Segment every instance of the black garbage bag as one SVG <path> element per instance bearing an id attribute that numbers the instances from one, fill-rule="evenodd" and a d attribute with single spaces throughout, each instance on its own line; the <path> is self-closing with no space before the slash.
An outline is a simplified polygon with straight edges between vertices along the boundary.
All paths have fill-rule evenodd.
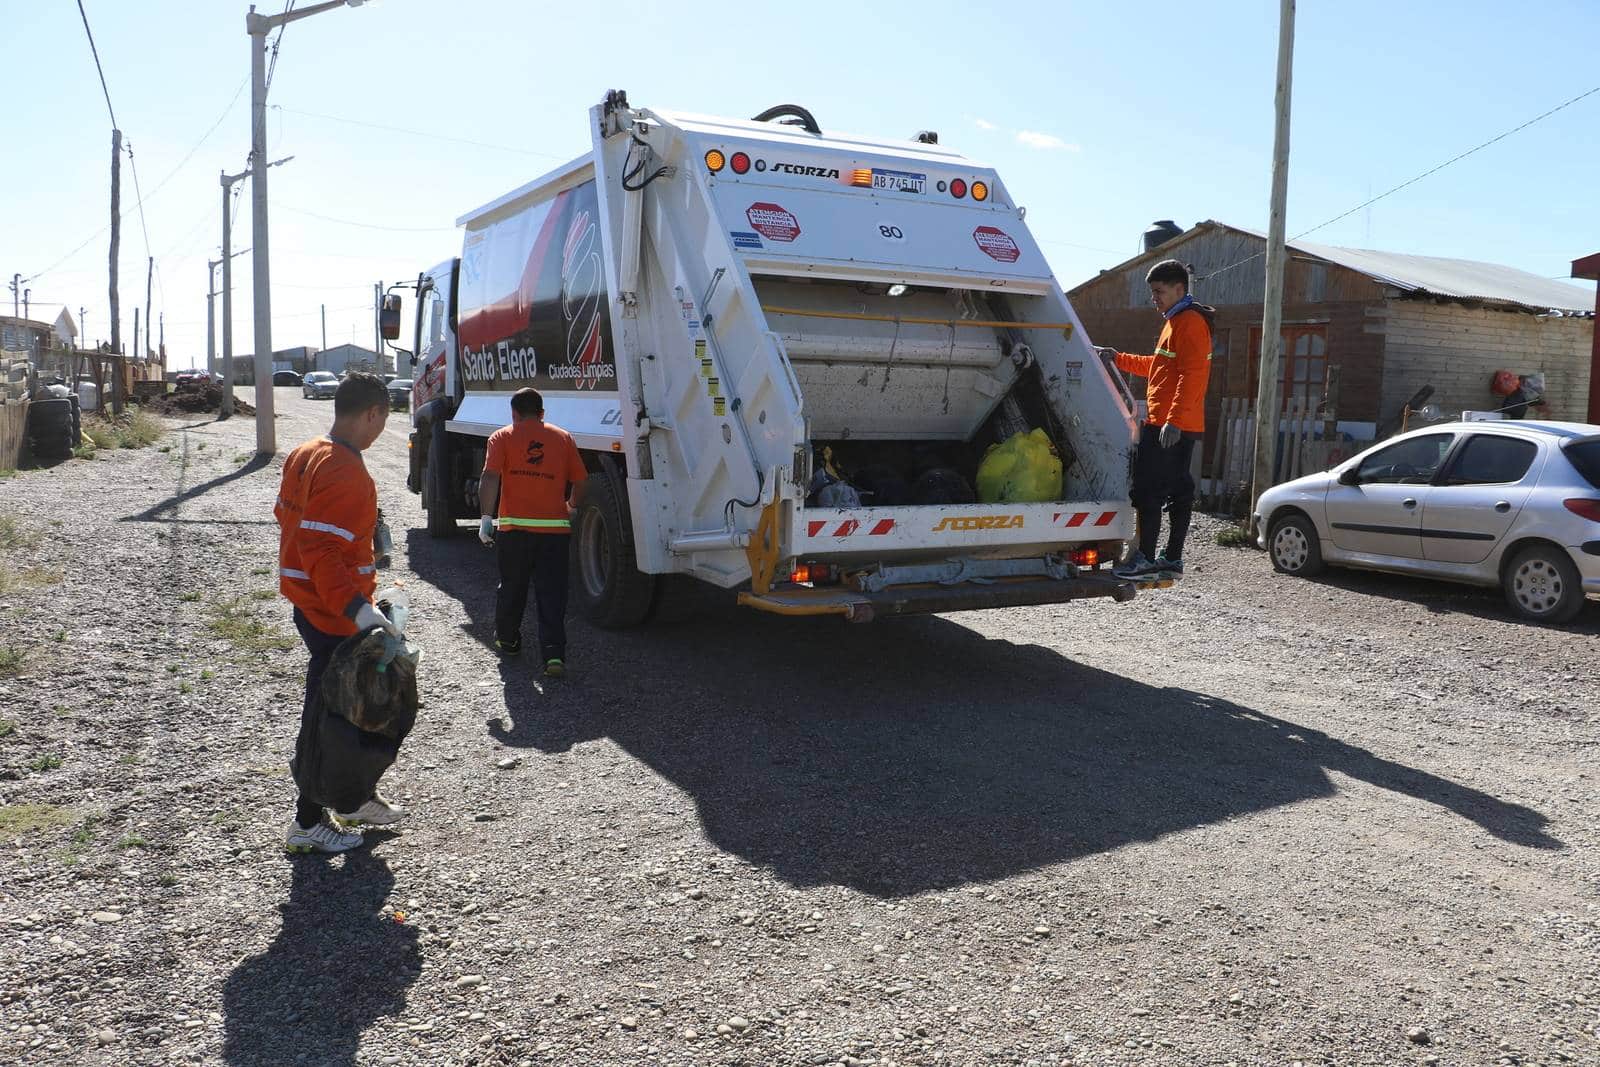
<path id="1" fill-rule="evenodd" d="M 951 505 L 976 503 L 976 496 L 971 486 L 959 471 L 948 467 L 936 467 L 923 472 L 911 487 L 911 502 L 920 505 L 943 504 Z"/>
<path id="2" fill-rule="evenodd" d="M 306 737 L 292 764 L 294 779 L 303 797 L 339 812 L 352 812 L 372 797 L 379 780 L 396 759 L 400 745 L 415 724 L 418 703 L 414 656 L 393 656 L 395 642 L 378 626 L 344 640 L 335 652 L 321 680 L 314 714 L 317 727 Z"/>

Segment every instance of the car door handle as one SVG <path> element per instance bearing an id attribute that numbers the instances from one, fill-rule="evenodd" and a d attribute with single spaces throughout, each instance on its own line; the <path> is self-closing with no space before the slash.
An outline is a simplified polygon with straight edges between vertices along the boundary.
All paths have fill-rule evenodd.
<path id="1" fill-rule="evenodd" d="M 1407 498 L 1402 501 L 1402 506 L 1407 509 L 1412 509 L 1416 507 L 1418 502 L 1415 498 Z"/>
<path id="2" fill-rule="evenodd" d="M 1509 511 L 1511 507 L 1510 502 L 1502 500 L 1498 502 L 1494 505 L 1494 511 L 1501 513 L 1505 513 Z"/>

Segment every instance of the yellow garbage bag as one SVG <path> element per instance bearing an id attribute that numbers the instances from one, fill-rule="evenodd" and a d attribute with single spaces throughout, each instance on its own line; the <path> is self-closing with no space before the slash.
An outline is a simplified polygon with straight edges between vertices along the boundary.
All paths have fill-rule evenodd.
<path id="1" fill-rule="evenodd" d="M 1017 433 L 1002 443 L 989 447 L 978 468 L 976 481 L 978 500 L 984 503 L 1038 503 L 1060 500 L 1063 487 L 1063 465 L 1051 441 L 1042 429 Z"/>

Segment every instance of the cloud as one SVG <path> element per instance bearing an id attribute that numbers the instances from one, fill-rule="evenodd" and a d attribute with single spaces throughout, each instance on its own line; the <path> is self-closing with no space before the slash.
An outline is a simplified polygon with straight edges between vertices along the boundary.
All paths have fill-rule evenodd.
<path id="1" fill-rule="evenodd" d="M 1054 135 L 1030 130 L 1021 130 L 1016 133 L 1015 140 L 1023 146 L 1039 150 L 1064 150 L 1077 152 L 1081 149 L 1078 145 L 1066 142 Z"/>
<path id="2" fill-rule="evenodd" d="M 996 125 L 982 118 L 975 118 L 973 121 L 975 126 L 981 130 L 988 131 L 992 131 L 998 128 Z"/>

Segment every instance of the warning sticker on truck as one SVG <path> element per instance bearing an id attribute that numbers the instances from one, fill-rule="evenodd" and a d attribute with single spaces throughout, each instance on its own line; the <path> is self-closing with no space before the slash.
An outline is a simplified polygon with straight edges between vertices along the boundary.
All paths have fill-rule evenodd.
<path id="1" fill-rule="evenodd" d="M 1021 251 L 1014 239 L 1000 229 L 990 226 L 978 226 L 973 233 L 974 240 L 982 251 L 996 261 L 1008 263 L 1016 262 L 1020 258 Z"/>
<path id="2" fill-rule="evenodd" d="M 800 226 L 795 216 L 778 204 L 763 202 L 753 203 L 747 210 L 746 216 L 753 229 L 768 240 L 783 243 L 793 242 L 801 232 Z"/>

